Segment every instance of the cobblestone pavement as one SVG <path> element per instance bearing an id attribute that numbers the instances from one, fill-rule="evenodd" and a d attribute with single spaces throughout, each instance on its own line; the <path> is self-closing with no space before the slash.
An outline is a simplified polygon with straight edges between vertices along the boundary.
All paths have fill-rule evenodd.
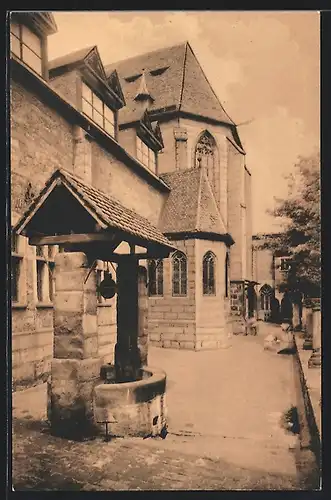
<path id="1" fill-rule="evenodd" d="M 263 349 L 263 338 L 280 327 L 262 324 L 258 336 L 233 336 L 231 347 L 224 350 L 195 352 L 150 348 L 149 365 L 165 369 L 167 376 L 167 395 L 169 434 L 166 439 L 115 439 L 107 444 L 99 438 L 85 443 L 77 443 L 50 436 L 46 428 L 42 429 L 40 421 L 45 419 L 46 385 L 13 394 L 14 433 L 14 482 L 16 489 L 27 488 L 50 489 L 132 490 L 209 489 L 219 490 L 258 489 L 298 489 L 302 486 L 298 479 L 294 450 L 298 438 L 284 429 L 281 423 L 282 416 L 295 402 L 293 378 L 293 361 L 291 356 Z"/>

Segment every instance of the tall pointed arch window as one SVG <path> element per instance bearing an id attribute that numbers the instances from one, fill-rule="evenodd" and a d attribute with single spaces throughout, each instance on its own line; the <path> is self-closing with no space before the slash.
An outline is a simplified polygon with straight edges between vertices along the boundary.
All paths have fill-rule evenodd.
<path id="1" fill-rule="evenodd" d="M 163 260 L 148 260 L 148 290 L 149 296 L 163 296 Z"/>
<path id="2" fill-rule="evenodd" d="M 196 145 L 195 151 L 194 166 L 197 167 L 201 167 L 205 169 L 208 178 L 210 182 L 211 186 L 215 187 L 215 163 L 216 147 L 216 143 L 214 139 L 208 131 L 204 131 L 200 137 Z"/>
<path id="3" fill-rule="evenodd" d="M 184 253 L 180 252 L 181 251 L 176 251 L 172 258 L 172 296 L 187 296 L 187 259 Z"/>
<path id="4" fill-rule="evenodd" d="M 203 295 L 216 295 L 216 283 L 215 279 L 216 275 L 216 258 L 214 254 L 209 250 L 203 257 Z"/>

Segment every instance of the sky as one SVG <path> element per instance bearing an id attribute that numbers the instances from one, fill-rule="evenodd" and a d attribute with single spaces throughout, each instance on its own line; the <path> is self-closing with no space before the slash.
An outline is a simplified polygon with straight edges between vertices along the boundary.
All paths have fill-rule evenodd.
<path id="1" fill-rule="evenodd" d="M 97 45 L 104 65 L 159 48 L 189 41 L 205 73 L 224 108 L 238 127 L 239 134 L 246 152 L 246 164 L 252 175 L 253 233 L 278 231 L 281 227 L 266 211 L 275 207 L 274 197 L 287 197 L 287 184 L 286 175 L 290 174 L 299 156 L 308 156 L 319 150 L 320 68 L 320 50 L 319 13 L 312 11 L 263 11 L 259 12 L 223 11 L 72 11 L 68 12 L 53 12 L 59 32 L 49 37 L 48 46 L 50 60 L 81 48 Z"/>

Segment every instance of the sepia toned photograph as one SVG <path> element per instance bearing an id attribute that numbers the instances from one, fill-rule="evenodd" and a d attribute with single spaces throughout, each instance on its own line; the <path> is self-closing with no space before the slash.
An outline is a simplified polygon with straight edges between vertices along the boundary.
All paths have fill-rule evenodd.
<path id="1" fill-rule="evenodd" d="M 316 11 L 7 11 L 7 34 L 9 187 L 7 234 L 9 258 L 7 271 L 10 419 L 11 449 L 9 487 L 11 491 L 321 491 L 322 405 L 320 151 L 320 13 Z"/>

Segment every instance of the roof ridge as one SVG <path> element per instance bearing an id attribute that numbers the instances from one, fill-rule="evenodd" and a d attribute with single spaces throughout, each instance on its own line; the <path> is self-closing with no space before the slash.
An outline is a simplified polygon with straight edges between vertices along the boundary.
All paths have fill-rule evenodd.
<path id="1" fill-rule="evenodd" d="M 202 167 L 192 167 L 188 169 L 179 170 L 175 170 L 167 172 L 165 172 L 161 174 L 160 175 L 161 179 L 164 176 L 174 175 L 178 175 L 185 174 L 190 172 L 199 170 Z"/>
<path id="2" fill-rule="evenodd" d="M 184 59 L 183 64 L 183 70 L 182 83 L 180 91 L 180 95 L 179 102 L 178 110 L 180 110 L 181 109 L 183 93 L 184 88 L 185 74 L 186 63 L 187 55 L 187 49 L 189 44 L 190 43 L 186 42 L 185 47 Z"/>
<path id="3" fill-rule="evenodd" d="M 212 91 L 223 111 L 232 123 L 234 126 L 235 124 L 235 123 L 228 114 L 225 110 L 219 98 L 215 92 L 212 85 L 207 77 L 203 68 L 192 47 L 188 41 L 187 43 L 188 45 L 201 70 L 204 77 Z"/>
<path id="4" fill-rule="evenodd" d="M 115 66 L 116 65 L 124 62 L 131 61 L 140 57 L 149 55 L 154 54 L 155 54 L 160 51 L 173 49 L 173 48 L 182 46 L 187 44 L 189 42 L 185 41 L 180 43 L 169 46 L 161 47 L 158 49 L 156 49 L 138 54 L 137 55 L 126 58 L 121 59 L 113 62 L 107 63 L 105 65 L 106 69 L 111 66 Z"/>

